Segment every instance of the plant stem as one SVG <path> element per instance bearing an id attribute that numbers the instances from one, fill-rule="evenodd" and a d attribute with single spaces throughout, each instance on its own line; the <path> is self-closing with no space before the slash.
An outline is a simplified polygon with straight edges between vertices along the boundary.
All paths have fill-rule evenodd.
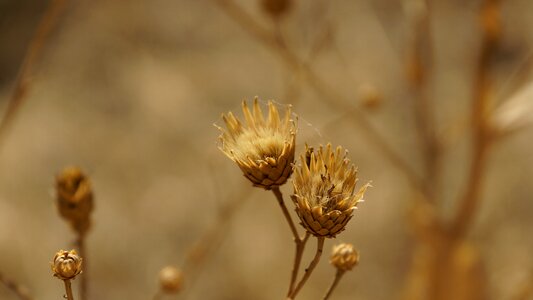
<path id="1" fill-rule="evenodd" d="M 5 285 L 7 289 L 11 290 L 19 299 L 24 300 L 30 300 L 33 298 L 27 293 L 26 288 L 14 281 L 5 277 L 4 277 L 2 273 L 0 273 L 0 284 L 1 284 Z"/>
<path id="2" fill-rule="evenodd" d="M 84 265 L 83 266 L 83 276 L 81 276 L 80 281 L 81 279 L 80 286 L 80 298 L 81 300 L 85 300 L 87 299 L 88 289 L 87 284 L 88 286 L 88 268 L 87 257 L 85 241 L 85 237 L 83 234 L 79 233 L 76 239 L 75 244 L 78 249 L 80 257 L 82 257 Z"/>
<path id="3" fill-rule="evenodd" d="M 296 240 L 295 241 L 295 247 L 296 251 L 293 264 L 293 268 L 292 270 L 290 283 L 288 293 L 287 291 L 287 296 L 290 296 L 294 288 L 298 274 L 303 254 L 306 243 L 310 235 L 306 230 L 305 236 Z"/>
<path id="4" fill-rule="evenodd" d="M 43 47 L 57 21 L 64 11 L 66 6 L 66 0 L 52 0 L 49 5 L 42 18 L 27 49 L 21 66 L 14 84 L 14 88 L 7 105 L 6 111 L 0 122 L 0 143 L 1 143 L 16 114 L 23 103 L 29 89 L 30 78 L 33 74 L 33 67 L 40 57 Z"/>
<path id="5" fill-rule="evenodd" d="M 320 260 L 321 255 L 323 251 L 324 241 L 324 237 L 317 237 L 317 248 L 316 253 L 313 259 L 309 265 L 305 270 L 304 276 L 302 278 L 299 282 L 296 287 L 293 291 L 289 296 L 288 299 L 294 299 L 298 293 L 304 285 Z"/>
<path id="6" fill-rule="evenodd" d="M 162 299 L 162 294 L 161 290 L 158 290 L 155 294 L 153 298 L 153 300 L 157 300 Z"/>
<path id="7" fill-rule="evenodd" d="M 272 190 L 275 196 L 289 225 L 295 241 L 301 240 L 300 239 L 300 238 L 297 230 L 286 206 L 284 202 L 283 196 L 281 192 L 277 186 L 272 188 Z"/>
<path id="8" fill-rule="evenodd" d="M 66 295 L 67 300 L 74 300 L 73 293 L 72 294 L 72 289 L 70 280 L 64 280 L 65 285 Z"/>
<path id="9" fill-rule="evenodd" d="M 283 196 L 278 186 L 272 188 L 273 193 L 276 197 L 293 235 L 293 239 L 295 243 L 295 254 L 289 287 L 287 294 L 289 297 L 293 290 L 299 270 L 300 265 L 305 245 L 310 235 L 307 231 L 303 238 L 300 237 L 288 210 L 284 202 Z"/>
<path id="10" fill-rule="evenodd" d="M 344 270 L 339 269 L 338 268 L 334 278 L 334 279 L 326 293 L 323 299 L 324 300 L 330 299 L 329 298 L 336 287 L 341 279 L 345 272 Z"/>

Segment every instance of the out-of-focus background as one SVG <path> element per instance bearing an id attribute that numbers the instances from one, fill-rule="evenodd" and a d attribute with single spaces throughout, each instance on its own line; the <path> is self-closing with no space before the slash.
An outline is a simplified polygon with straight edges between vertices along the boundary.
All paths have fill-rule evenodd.
<path id="1" fill-rule="evenodd" d="M 185 299 L 282 299 L 286 292 L 294 252 L 291 236 L 272 193 L 251 187 L 238 168 L 217 149 L 218 132 L 212 123 L 221 123 L 220 113 L 232 111 L 240 115 L 240 101 L 259 96 L 263 103 L 272 98 L 281 106 L 292 103 L 299 125 L 297 153 L 309 145 L 331 142 L 350 149 L 349 157 L 359 168 L 361 181 L 374 183 L 347 229 L 334 240 L 326 240 L 325 255 L 300 295 L 300 299 L 319 299 L 333 278 L 334 270 L 327 262 L 331 247 L 338 242 L 352 242 L 361 253 L 361 264 L 343 278 L 332 299 L 399 299 L 405 295 L 412 266 L 417 260 L 417 242 L 409 223 L 411 200 L 416 196 L 405 177 L 368 141 L 366 133 L 353 124 L 353 115 L 319 96 L 304 78 L 286 66 L 277 54 L 232 19 L 216 1 L 132 1 L 70 1 L 48 40 L 34 69 L 27 97 L 2 141 L 0 151 L 0 272 L 29 288 L 36 299 L 57 299 L 63 295 L 63 284 L 52 276 L 49 264 L 56 250 L 71 248 L 74 234 L 58 215 L 54 201 L 54 177 L 65 165 L 80 165 L 91 178 L 95 195 L 93 226 L 87 240 L 91 299 L 150 299 L 157 290 L 157 274 L 165 264 L 183 265 L 188 249 L 216 224 L 221 207 L 243 195 L 215 250 L 209 256 L 193 285 L 186 282 Z M 257 0 L 236 2 L 269 32 L 280 32 L 291 49 L 354 108 L 359 108 L 382 137 L 420 176 L 423 172 L 412 99 L 405 74 L 405 60 L 410 38 L 409 1 L 312 1 L 294 0 L 289 11 L 275 23 Z M 487 299 L 511 299 L 533 270 L 533 239 L 529 230 L 533 224 L 533 184 L 532 129 L 526 128 L 491 145 L 482 181 L 481 202 L 467 237 L 481 263 L 484 285 Z M 471 152 L 469 121 L 473 80 L 480 49 L 479 11 L 483 1 L 430 1 L 430 40 L 433 59 L 427 89 L 438 134 L 445 142 L 439 192 L 438 214 L 444 219 L 451 219 L 467 177 Z M 533 39 L 533 1 L 515 0 L 501 4 L 502 38 L 491 69 L 495 86 L 494 108 L 508 100 L 518 87 L 513 83 L 531 54 Z M 0 112 L 5 112 L 17 73 L 36 26 L 48 5 L 47 1 L 0 0 Z M 0 299 L 16 299 L 12 292 L 0 285 Z M 311 241 L 303 263 L 307 262 L 316 246 Z M 518 104 L 518 114 L 533 101 L 529 99 Z M 292 190 L 288 184 L 281 189 L 287 197 Z M 380 99 L 374 106 L 366 100 L 374 96 Z"/>

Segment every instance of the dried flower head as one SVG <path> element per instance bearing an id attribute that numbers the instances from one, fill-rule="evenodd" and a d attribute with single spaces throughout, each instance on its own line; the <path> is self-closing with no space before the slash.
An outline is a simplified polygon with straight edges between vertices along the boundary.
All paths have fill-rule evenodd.
<path id="1" fill-rule="evenodd" d="M 77 275 L 81 273 L 82 269 L 82 258 L 78 256 L 75 250 L 68 251 L 60 250 L 55 254 L 51 267 L 54 276 L 60 278 L 58 279 L 67 280 L 74 279 Z"/>
<path id="2" fill-rule="evenodd" d="M 82 235 L 90 228 L 90 214 L 93 208 L 93 195 L 89 179 L 83 174 L 80 168 L 71 166 L 63 169 L 56 179 L 57 206 L 61 216 L 69 222 L 75 231 Z"/>
<path id="3" fill-rule="evenodd" d="M 275 186 L 283 185 L 292 173 L 292 163 L 294 162 L 296 126 L 291 117 L 291 110 L 290 105 L 286 110 L 284 116 L 281 120 L 276 106 L 269 100 L 268 105 L 269 113 L 266 121 L 256 98 L 255 97 L 252 112 L 250 112 L 246 102 L 241 103 L 245 119 L 245 125 L 230 112 L 222 117 L 228 129 L 219 128 L 222 132 L 219 138 L 221 142 L 220 149 L 240 167 L 246 177 L 256 186 L 262 187 L 268 190 Z"/>
<path id="4" fill-rule="evenodd" d="M 166 266 L 161 270 L 159 274 L 159 278 L 160 286 L 161 290 L 167 293 L 176 293 L 180 291 L 182 287 L 183 281 L 183 275 L 181 271 L 177 268 L 172 266 Z"/>
<path id="5" fill-rule="evenodd" d="M 296 206 L 296 211 L 301 221 L 302 226 L 310 233 L 318 237 L 325 237 L 332 238 L 345 229 L 346 224 L 350 220 L 358 202 L 362 201 L 363 194 L 370 185 L 366 184 L 355 193 L 355 187 L 358 180 L 356 167 L 346 157 L 346 152 L 340 146 L 334 151 L 329 143 L 324 149 L 321 145 L 318 151 L 308 150 L 301 157 L 301 165 L 295 167 L 293 179 L 294 193 L 291 197 Z"/>
<path id="6" fill-rule="evenodd" d="M 330 263 L 339 270 L 346 271 L 352 270 L 352 268 L 358 264 L 359 260 L 359 254 L 352 244 L 342 243 L 333 247 L 332 254 L 330 259 Z"/>

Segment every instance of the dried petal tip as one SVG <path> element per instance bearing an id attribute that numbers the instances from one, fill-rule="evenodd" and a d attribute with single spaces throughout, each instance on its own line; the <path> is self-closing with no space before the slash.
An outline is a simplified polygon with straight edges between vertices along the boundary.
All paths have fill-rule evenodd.
<path id="1" fill-rule="evenodd" d="M 359 254 L 352 244 L 342 243 L 333 247 L 332 254 L 330 259 L 330 263 L 339 270 L 346 271 L 352 270 L 352 268 L 358 264 L 359 260 Z"/>
<path id="2" fill-rule="evenodd" d="M 93 208 L 93 195 L 89 179 L 86 177 L 78 167 L 65 167 L 56 178 L 56 183 L 57 205 L 60 215 L 70 223 L 73 229 L 82 235 L 90 228 L 90 214 Z"/>
<path id="3" fill-rule="evenodd" d="M 291 197 L 296 207 L 296 211 L 301 221 L 301 225 L 310 233 L 315 236 L 333 238 L 339 233 L 343 231 L 358 203 L 362 201 L 364 193 L 370 184 L 366 184 L 356 192 L 355 188 L 357 181 L 357 171 L 355 167 L 346 157 L 347 152 L 340 146 L 334 150 L 329 143 L 325 148 L 321 147 L 316 152 L 310 147 L 301 157 L 301 164 L 294 168 L 293 184 L 294 193 Z"/>
<path id="4" fill-rule="evenodd" d="M 286 109 L 282 119 L 275 105 L 269 100 L 268 107 L 269 111 L 267 119 L 265 118 L 256 97 L 251 112 L 246 102 L 242 104 L 245 122 L 242 122 L 231 113 L 222 116 L 226 125 L 226 129 L 218 127 L 222 132 L 219 138 L 221 143 L 220 148 L 227 156 L 237 164 L 247 178 L 256 186 L 268 189 L 285 184 L 292 172 L 292 166 L 295 154 L 295 146 L 296 124 L 291 118 L 291 110 L 289 105 Z"/>
<path id="5" fill-rule="evenodd" d="M 160 289 L 166 293 L 176 293 L 180 291 L 182 287 L 183 281 L 183 276 L 182 272 L 178 269 L 174 267 L 170 266 L 166 266 L 160 271 L 159 275 Z"/>
<path id="6" fill-rule="evenodd" d="M 51 264 L 51 268 L 54 275 L 56 277 L 63 280 L 67 280 L 74 279 L 77 275 L 81 273 L 82 269 L 82 258 L 78 256 L 75 250 L 69 251 L 61 250 L 56 253 Z"/>

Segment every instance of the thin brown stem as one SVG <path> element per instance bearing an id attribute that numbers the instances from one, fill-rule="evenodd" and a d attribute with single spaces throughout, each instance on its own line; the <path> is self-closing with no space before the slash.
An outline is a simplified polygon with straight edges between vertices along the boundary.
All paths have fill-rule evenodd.
<path id="1" fill-rule="evenodd" d="M 67 300 L 74 300 L 73 293 L 72 294 L 72 289 L 70 280 L 64 280 L 65 285 L 66 297 Z"/>
<path id="2" fill-rule="evenodd" d="M 6 288 L 14 293 L 19 299 L 24 300 L 32 300 L 31 294 L 30 296 L 26 288 L 20 284 L 16 282 L 11 279 L 7 278 L 1 273 L 0 274 L 0 284 L 3 284 Z"/>
<path id="3" fill-rule="evenodd" d="M 305 247 L 307 241 L 310 236 L 309 232 L 306 231 L 305 236 L 296 240 L 295 241 L 295 255 L 293 264 L 293 268 L 291 273 L 291 277 L 289 287 L 287 294 L 287 296 L 290 296 L 294 288 L 299 271 L 300 266 L 303 254 Z"/>
<path id="4" fill-rule="evenodd" d="M 285 217 L 292 233 L 295 241 L 299 241 L 300 239 L 298 232 L 290 214 L 284 202 L 283 196 L 278 186 L 272 188 L 272 190 Z"/>
<path id="5" fill-rule="evenodd" d="M 428 95 L 428 87 L 431 74 L 432 50 L 430 27 L 430 14 L 428 4 L 426 0 L 415 0 L 421 3 L 409 13 L 412 30 L 406 61 L 406 73 L 413 102 L 415 125 L 417 131 L 425 168 L 424 175 L 424 188 L 427 195 L 426 200 L 435 201 L 438 188 L 438 171 L 440 159 L 441 145 L 437 138 L 434 121 L 434 111 Z"/>
<path id="6" fill-rule="evenodd" d="M 305 270 L 305 272 L 303 276 L 293 291 L 289 296 L 288 299 L 293 299 L 295 298 L 310 276 L 320 260 L 323 251 L 324 241 L 324 237 L 317 237 L 317 249 L 315 255 L 313 259 L 309 265 Z"/>
<path id="7" fill-rule="evenodd" d="M 325 295 L 322 300 L 326 300 L 330 297 L 334 290 L 337 286 L 345 272 L 344 270 L 339 269 L 338 268 L 334 278 L 334 279 L 332 282 Z"/>
<path id="8" fill-rule="evenodd" d="M 281 43 L 275 34 L 261 26 L 258 22 L 243 9 L 231 0 L 215 0 L 224 11 L 246 31 L 278 56 L 285 65 L 296 73 L 300 73 L 302 77 L 315 91 L 319 96 L 333 106 L 343 111 L 352 111 L 354 116 L 352 120 L 367 140 L 394 166 L 405 173 L 410 183 L 417 188 L 423 190 L 423 185 L 421 180 L 414 170 L 395 151 L 377 131 L 367 118 L 358 109 L 353 107 L 350 100 L 340 94 L 316 73 L 309 65 L 304 63 L 299 57 L 286 46 L 286 43 Z"/>
<path id="9" fill-rule="evenodd" d="M 500 37 L 501 24 L 500 23 L 500 0 L 485 0 L 484 5 L 481 11 L 481 16 L 483 32 L 480 57 L 477 65 L 474 89 L 474 95 L 471 112 L 471 119 L 473 131 L 472 159 L 465 192 L 460 200 L 457 212 L 452 224 L 451 232 L 454 239 L 459 239 L 466 233 L 472 222 L 481 200 L 481 188 L 486 166 L 487 155 L 491 140 L 491 133 L 489 123 L 490 116 L 489 103 L 492 92 L 492 84 L 489 72 L 490 63 L 497 48 Z"/>
<path id="10" fill-rule="evenodd" d="M 79 233 L 75 241 L 75 245 L 78 250 L 80 257 L 82 257 L 83 261 L 83 276 L 81 276 L 80 281 L 80 300 L 84 300 L 88 299 L 88 259 L 86 250 L 85 235 Z"/>
<path id="11" fill-rule="evenodd" d="M 64 11 L 67 0 L 51 0 L 51 1 L 40 22 L 28 47 L 24 58 L 15 82 L 13 91 L 9 100 L 5 114 L 0 123 L 0 143 L 1 143 L 16 114 L 24 101 L 29 88 L 30 79 L 33 74 L 33 68 L 40 56 L 44 45 L 57 21 Z"/>
<path id="12" fill-rule="evenodd" d="M 154 300 L 158 300 L 162 299 L 163 293 L 162 294 L 161 290 L 158 290 L 154 295 L 152 299 Z"/>

